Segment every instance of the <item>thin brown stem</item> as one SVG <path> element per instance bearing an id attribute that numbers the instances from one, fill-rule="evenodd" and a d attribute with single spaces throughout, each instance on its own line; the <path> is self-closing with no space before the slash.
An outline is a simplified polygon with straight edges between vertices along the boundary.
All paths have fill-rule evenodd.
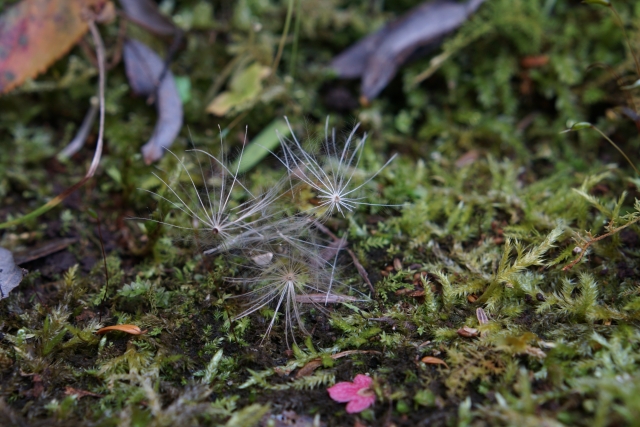
<path id="1" fill-rule="evenodd" d="M 346 251 L 350 255 L 355 266 L 361 276 L 365 282 L 369 287 L 374 297 L 377 297 L 377 294 L 373 285 L 369 278 L 366 270 L 359 261 L 355 253 L 351 249 L 347 248 Z M 314 219 L 315 220 L 311 220 L 312 224 L 321 231 L 331 237 L 335 241 L 343 241 L 344 243 L 341 247 L 346 247 L 347 243 L 345 238 L 341 238 L 339 237 L 323 224 L 318 221 Z"/>
<path id="2" fill-rule="evenodd" d="M 587 240 L 580 246 L 577 247 L 580 248 L 580 252 L 577 258 L 569 264 L 563 268 L 563 272 L 569 270 L 579 262 L 583 257 L 586 251 L 591 245 L 612 235 L 617 233 L 623 229 L 640 221 L 640 217 L 639 217 L 631 221 L 626 224 L 616 228 L 600 236 Z"/>
<path id="3" fill-rule="evenodd" d="M 629 164 L 633 169 L 635 171 L 637 175 L 640 175 L 640 171 L 639 173 L 638 170 L 634 165 L 629 158 L 617 144 L 615 143 L 605 134 L 598 128 L 595 126 L 591 125 L 591 129 L 592 128 L 596 131 L 610 143 L 613 147 L 617 149 L 622 156 L 626 159 Z"/>

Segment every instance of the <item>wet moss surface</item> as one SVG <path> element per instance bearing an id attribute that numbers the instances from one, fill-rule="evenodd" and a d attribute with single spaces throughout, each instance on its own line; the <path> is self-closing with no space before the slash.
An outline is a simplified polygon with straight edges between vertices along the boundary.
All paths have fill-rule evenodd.
<path id="1" fill-rule="evenodd" d="M 161 2 L 161 7 L 185 32 L 185 39 L 170 68 L 180 83 L 186 125 L 167 156 L 147 167 L 139 151 L 155 127 L 155 109 L 131 93 L 121 64 L 107 73 L 105 151 L 97 175 L 55 209 L 36 219 L 0 231 L 0 245 L 25 260 L 49 244 L 57 248 L 20 265 L 30 271 L 18 288 L 0 302 L 0 425 L 170 426 L 175 425 L 442 425 L 557 425 L 604 426 L 634 425 L 639 415 L 640 304 L 638 234 L 640 180 L 623 156 L 593 128 L 560 134 L 577 122 L 591 122 L 637 163 L 640 144 L 637 129 L 621 107 L 634 107 L 636 91 L 620 89 L 639 79 L 620 26 L 607 8 L 573 2 L 490 0 L 433 54 L 405 65 L 379 97 L 367 105 L 358 104 L 359 81 L 337 81 L 326 68 L 331 58 L 378 26 L 411 8 L 418 2 L 267 1 Z M 369 134 L 355 176 L 364 182 L 395 153 L 399 156 L 366 185 L 366 202 L 388 206 L 359 206 L 354 212 L 323 219 L 329 231 L 345 239 L 373 283 L 372 293 L 347 252 L 336 257 L 335 273 L 346 297 L 341 304 L 304 305 L 302 318 L 307 334 L 280 315 L 266 338 L 275 303 L 232 322 L 245 309 L 248 271 L 237 253 L 202 255 L 215 239 L 202 232 L 181 231 L 155 221 L 194 227 L 192 219 L 161 198 L 171 194 L 159 177 L 179 191 L 190 190 L 190 175 L 198 188 L 217 183 L 201 171 L 190 147 L 220 155 L 220 128 L 229 162 L 237 157 L 247 132 L 249 142 L 273 121 L 287 115 L 296 135 L 305 142 L 322 139 L 327 115 L 341 142 L 359 121 L 356 139 Z M 95 73 L 83 73 L 67 87 L 64 78 L 69 69 L 91 70 L 93 66 L 79 47 L 34 81 L 0 99 L 0 221 L 14 219 L 37 208 L 81 178 L 91 160 L 97 134 L 94 128 L 84 148 L 68 162 L 55 156 L 73 137 L 96 90 Z M 206 114 L 205 107 L 252 64 L 271 67 L 290 7 L 295 8 L 281 63 L 243 103 L 220 118 Z M 376 404 L 359 414 L 347 414 L 344 404 L 331 401 L 326 388 L 359 374 L 371 375 Z M 286 171 L 277 159 L 269 155 L 241 176 L 250 192 L 275 184 Z M 632 46 L 638 46 L 640 5 L 615 3 Z M 286 214 L 292 217 L 321 200 L 311 187 L 287 195 Z M 147 332 L 136 337 L 119 331 L 97 336 L 99 327 L 132 323 Z M 129 34 L 163 52 L 165 43 L 131 24 Z M 117 46 L 118 25 L 100 27 L 110 55 Z M 434 75 L 417 85 L 414 79 L 432 66 Z M 430 59 L 445 52 L 451 54 L 437 66 Z M 247 200 L 233 194 L 234 207 Z"/>

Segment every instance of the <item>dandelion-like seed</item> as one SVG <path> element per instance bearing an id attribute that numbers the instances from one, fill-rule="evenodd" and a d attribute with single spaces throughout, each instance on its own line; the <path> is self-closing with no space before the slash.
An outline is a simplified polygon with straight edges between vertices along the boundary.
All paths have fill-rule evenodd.
<path id="1" fill-rule="evenodd" d="M 170 206 L 174 214 L 160 220 L 149 219 L 175 228 L 194 231 L 205 245 L 204 255 L 234 253 L 229 262 L 238 263 L 238 276 L 226 280 L 246 287 L 246 293 L 237 296 L 246 302 L 243 310 L 234 319 L 239 319 L 268 307 L 272 308 L 274 313 L 264 334 L 263 340 L 271 333 L 280 315 L 283 320 L 287 345 L 291 334 L 295 343 L 295 330 L 308 334 L 302 318 L 303 309 L 310 305 L 323 312 L 330 303 L 353 302 L 368 299 L 361 293 L 359 298 L 342 294 L 346 287 L 338 278 L 338 263 L 340 251 L 347 245 L 346 239 L 340 239 L 320 223 L 334 213 L 346 216 L 360 205 L 388 206 L 366 202 L 361 192 L 395 157 L 390 158 L 381 168 L 366 179 L 357 176 L 366 138 L 356 139 L 357 125 L 352 131 L 341 149 L 337 147 L 335 130 L 329 133 L 328 118 L 325 127 L 324 149 L 321 155 L 310 154 L 294 136 L 291 142 L 280 137 L 283 154 L 277 157 L 287 170 L 287 177 L 261 194 L 255 195 L 239 180 L 239 169 L 244 151 L 241 151 L 234 167 L 227 166 L 223 148 L 219 157 L 198 149 L 190 150 L 197 162 L 187 162 L 170 151 L 178 163 L 177 171 L 188 176 L 182 180 L 166 180 L 155 174 L 167 189 L 151 193 Z M 280 206 L 284 194 L 283 183 L 288 179 L 293 193 L 295 180 L 307 186 L 317 193 L 320 211 L 293 212 Z M 333 239 L 322 238 L 319 230 Z"/>
<path id="2" fill-rule="evenodd" d="M 355 134 L 360 125 L 356 125 L 349 135 L 341 151 L 337 147 L 335 128 L 329 136 L 329 118 L 327 118 L 325 126 L 325 136 L 323 145 L 325 156 L 315 156 L 304 149 L 292 130 L 291 131 L 293 141 L 288 141 L 280 136 L 280 141 L 283 151 L 283 156 L 278 158 L 287 169 L 291 177 L 295 178 L 312 188 L 317 193 L 320 200 L 319 208 L 326 208 L 326 214 L 330 215 L 338 211 L 343 217 L 347 213 L 352 211 L 359 205 L 382 206 L 386 205 L 365 202 L 366 197 L 359 196 L 359 192 L 385 168 L 396 156 L 392 156 L 382 167 L 363 182 L 358 185 L 354 184 L 354 177 L 358 169 L 367 135 L 354 144 Z M 285 116 L 287 123 L 291 130 L 288 120 Z"/>
<path id="3" fill-rule="evenodd" d="M 265 193 L 255 196 L 238 178 L 239 169 L 230 170 L 224 161 L 200 149 L 188 150 L 195 154 L 203 183 L 203 191 L 199 189 L 189 169 L 183 160 L 174 153 L 169 151 L 178 161 L 180 171 L 186 173 L 189 185 L 175 188 L 157 174 L 153 173 L 167 188 L 169 194 L 165 196 L 153 191 L 145 190 L 165 201 L 171 206 L 191 218 L 190 226 L 180 223 L 150 219 L 149 220 L 180 229 L 196 231 L 204 234 L 204 239 L 210 247 L 203 254 L 211 254 L 259 242 L 264 238 L 261 232 L 274 214 L 271 208 L 273 204 L 281 195 L 278 184 Z M 211 177 L 218 178 L 219 183 L 217 187 L 207 185 L 207 177 L 199 155 L 205 155 L 208 161 Z M 233 206 L 234 198 L 248 198 L 248 200 Z M 241 151 L 240 160 L 244 151 Z"/>
<path id="4" fill-rule="evenodd" d="M 284 320 L 287 344 L 289 332 L 295 338 L 293 332 L 296 325 L 303 333 L 308 334 L 301 316 L 302 301 L 313 303 L 313 299 L 307 296 L 312 295 L 324 295 L 328 292 L 326 275 L 322 269 L 314 267 L 309 258 L 296 252 L 294 248 L 292 253 L 278 257 L 265 268 L 255 267 L 251 270 L 259 271 L 257 275 L 251 275 L 245 278 L 230 278 L 229 281 L 243 284 L 249 286 L 252 290 L 240 296 L 247 301 L 247 308 L 234 318 L 237 320 L 270 305 L 275 305 L 274 314 L 265 332 L 263 340 L 270 334 L 275 324 L 278 312 L 283 312 Z M 320 308 L 318 304 L 313 304 Z"/>

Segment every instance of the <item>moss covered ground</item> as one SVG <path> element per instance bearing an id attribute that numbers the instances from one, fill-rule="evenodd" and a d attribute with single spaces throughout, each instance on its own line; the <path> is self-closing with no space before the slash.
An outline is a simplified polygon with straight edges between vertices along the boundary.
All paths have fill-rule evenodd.
<path id="1" fill-rule="evenodd" d="M 560 133 L 576 122 L 591 122 L 638 164 L 639 132 L 622 107 L 636 108 L 636 91 L 621 89 L 640 78 L 617 19 L 606 7 L 556 0 L 489 0 L 437 52 L 405 65 L 379 97 L 366 106 L 358 103 L 359 81 L 337 81 L 326 68 L 331 58 L 375 28 L 419 3 L 415 1 L 244 0 L 235 2 L 161 1 L 161 7 L 186 33 L 172 66 L 184 104 L 185 126 L 169 154 L 152 166 L 145 165 L 139 151 L 155 126 L 156 110 L 131 94 L 122 65 L 109 71 L 106 92 L 105 153 L 96 177 L 45 216 L 0 231 L 0 245 L 25 258 L 51 243 L 63 249 L 21 264 L 30 271 L 18 288 L 0 302 L 0 424 L 4 426 L 77 426 L 280 425 L 481 426 L 636 426 L 640 415 L 640 323 L 639 178 L 621 154 L 594 129 Z M 197 237 L 141 218 L 165 220 L 176 213 L 157 195 L 167 191 L 154 172 L 178 186 L 189 182 L 177 159 L 199 180 L 198 166 L 186 152 L 191 146 L 220 155 L 220 128 L 230 161 L 243 143 L 247 125 L 249 142 L 275 120 L 287 115 L 296 134 L 307 141 L 323 136 L 326 116 L 341 134 L 359 122 L 369 136 L 357 171 L 365 176 L 378 170 L 394 152 L 400 155 L 368 185 L 367 201 L 395 206 L 362 206 L 349 215 L 335 215 L 325 223 L 332 232 L 343 237 L 368 274 L 376 293 L 370 292 L 349 255 L 337 257 L 340 281 L 371 298 L 306 310 L 302 317 L 309 336 L 294 328 L 294 345 L 280 316 L 269 336 L 262 338 L 276 307 L 266 307 L 236 321 L 229 320 L 241 312 L 242 287 L 226 278 L 242 274 L 233 258 L 203 255 Z M 72 161 L 58 161 L 55 156 L 74 135 L 96 90 L 96 71 L 80 48 L 76 48 L 36 80 L 0 98 L 0 221 L 17 218 L 37 208 L 81 178 L 91 160 L 96 134 Z M 222 118 L 205 113 L 207 105 L 251 65 L 273 66 L 289 9 L 293 16 L 278 68 L 246 93 Z M 359 414 L 347 414 L 344 404 L 331 401 L 326 388 L 361 374 L 371 375 L 376 404 Z M 243 175 L 249 190 L 274 182 L 284 169 L 271 155 Z M 640 2 L 615 2 L 632 48 L 640 47 Z M 132 323 L 147 332 L 136 336 L 119 332 L 95 335 L 100 326 Z M 131 24 L 127 33 L 162 51 L 167 45 Z M 119 27 L 115 24 L 100 27 L 110 54 L 116 48 Z M 312 203 L 316 195 L 308 188 L 292 204 Z M 433 76 L 415 83 L 427 69 Z"/>

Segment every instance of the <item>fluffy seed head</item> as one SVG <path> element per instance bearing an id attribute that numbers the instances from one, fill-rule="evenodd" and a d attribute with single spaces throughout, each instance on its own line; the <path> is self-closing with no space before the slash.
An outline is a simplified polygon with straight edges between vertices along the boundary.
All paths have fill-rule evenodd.
<path id="1" fill-rule="evenodd" d="M 379 205 L 365 202 L 366 197 L 359 195 L 360 191 L 386 167 L 396 156 L 391 157 L 381 168 L 360 184 L 356 184 L 354 180 L 363 152 L 366 136 L 354 143 L 356 132 L 360 125 L 356 125 L 346 140 L 342 149 L 338 149 L 335 128 L 329 135 L 328 117 L 325 126 L 324 155 L 317 156 L 305 150 L 291 129 L 293 140 L 289 141 L 279 135 L 283 154 L 278 160 L 286 167 L 291 177 L 309 186 L 315 191 L 320 202 L 319 207 L 325 209 L 325 214 L 330 215 L 337 212 L 343 216 L 347 213 L 351 212 L 359 205 Z M 286 117 L 287 124 L 291 127 Z"/>

